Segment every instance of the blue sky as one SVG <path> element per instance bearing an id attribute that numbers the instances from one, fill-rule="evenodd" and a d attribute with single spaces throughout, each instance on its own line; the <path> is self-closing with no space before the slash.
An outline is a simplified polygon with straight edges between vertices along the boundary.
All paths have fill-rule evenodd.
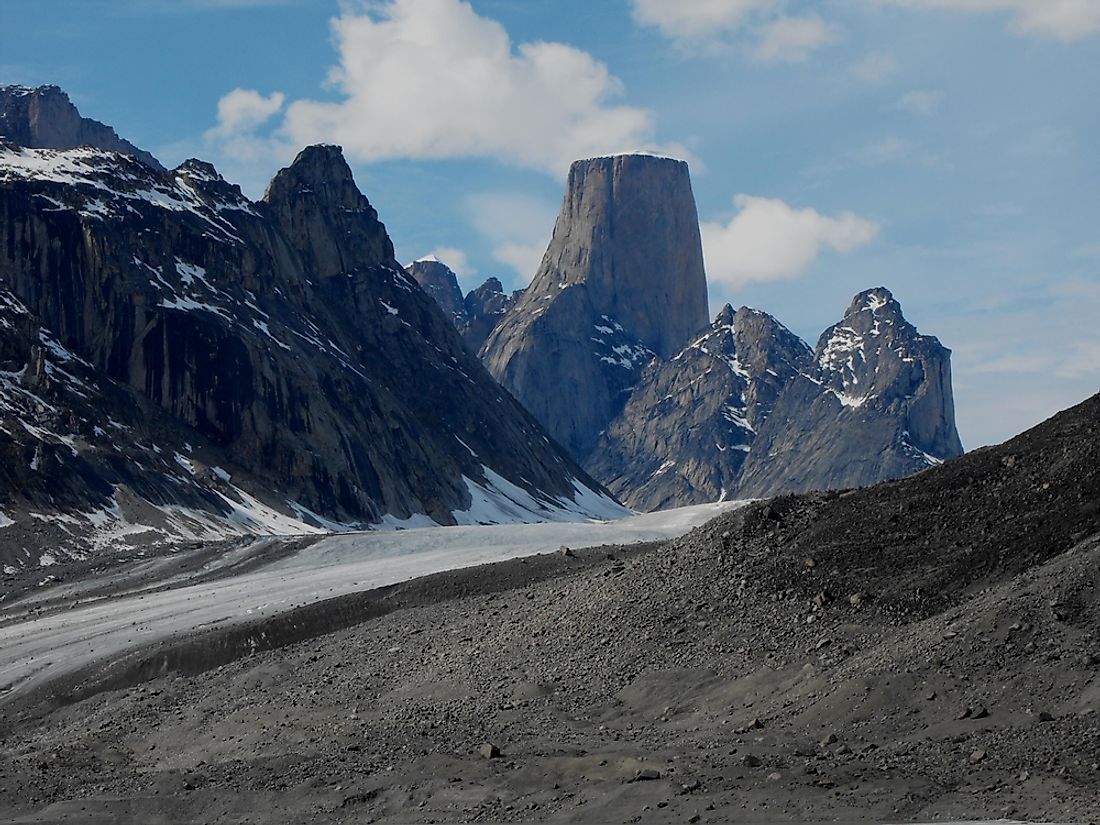
<path id="1" fill-rule="evenodd" d="M 999 441 L 1100 390 L 1100 108 L 1100 0 L 587 0 L 381 0 L 369 3 L 316 0 L 4 0 L 0 7 L 0 83 L 60 84 L 86 116 L 100 119 L 171 166 L 192 155 L 209 160 L 252 195 L 308 141 L 343 144 L 362 188 L 381 213 L 403 262 L 434 251 L 454 266 L 468 288 L 495 274 L 511 288 L 527 283 L 550 234 L 569 160 L 635 148 L 688 158 L 704 234 L 713 313 L 726 301 L 764 308 L 810 341 L 839 318 L 854 292 L 879 284 L 891 288 L 916 326 L 952 347 L 958 423 L 968 448 Z"/>

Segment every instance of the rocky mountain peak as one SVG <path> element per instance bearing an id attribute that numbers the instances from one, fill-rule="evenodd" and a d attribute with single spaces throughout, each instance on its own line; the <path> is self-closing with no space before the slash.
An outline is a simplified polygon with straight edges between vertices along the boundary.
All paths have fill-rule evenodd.
<path id="1" fill-rule="evenodd" d="M 155 157 L 123 139 L 112 128 L 92 119 L 82 117 L 65 92 L 55 85 L 46 85 L 34 88 L 19 86 L 0 86 L 0 138 L 27 148 L 67 150 L 85 146 L 131 155 L 152 168 L 163 171 L 163 167 Z"/>
<path id="2" fill-rule="evenodd" d="M 581 159 L 572 165 L 553 235 L 532 284 L 487 339 L 482 355 L 491 373 L 523 403 L 573 455 L 583 459 L 611 419 L 620 411 L 651 357 L 671 358 L 709 325 L 707 292 L 697 214 L 686 162 L 640 154 Z"/>
<path id="3" fill-rule="evenodd" d="M 398 269 L 392 243 L 375 210 L 358 188 L 340 147 L 331 145 L 313 145 L 302 150 L 290 166 L 280 170 L 270 183 L 264 195 L 263 202 L 296 248 L 313 266 L 313 274 L 323 279 L 341 275 L 351 275 L 379 264 Z"/>
<path id="4" fill-rule="evenodd" d="M 370 205 L 355 184 L 352 172 L 344 157 L 341 146 L 321 144 L 306 147 L 298 153 L 291 165 L 279 171 L 269 185 L 263 199 L 270 204 L 292 201 L 304 198 L 315 203 L 333 207 L 362 209 Z"/>
<path id="5" fill-rule="evenodd" d="M 888 289 L 880 286 L 863 291 L 857 294 L 853 299 L 845 313 L 845 318 L 867 311 L 875 313 L 887 307 L 891 311 L 900 311 L 900 305 Z"/>
<path id="6" fill-rule="evenodd" d="M 697 214 L 686 162 L 645 154 L 628 154 L 577 160 L 570 168 L 563 203 L 548 250 L 528 292 L 532 303 L 569 285 L 584 284 L 594 309 L 615 319 L 648 348 L 665 358 L 671 356 L 708 323 L 706 284 Z"/>
<path id="7" fill-rule="evenodd" d="M 185 161 L 172 171 L 172 175 L 182 184 L 198 193 L 205 199 L 222 205 L 223 209 L 227 207 L 251 211 L 252 204 L 243 194 L 239 185 L 226 181 L 211 163 L 192 158 Z"/>
<path id="8" fill-rule="evenodd" d="M 457 326 L 461 327 L 467 320 L 467 313 L 462 292 L 455 273 L 444 263 L 433 257 L 427 257 L 415 261 L 406 268 L 406 272 L 434 299 Z"/>

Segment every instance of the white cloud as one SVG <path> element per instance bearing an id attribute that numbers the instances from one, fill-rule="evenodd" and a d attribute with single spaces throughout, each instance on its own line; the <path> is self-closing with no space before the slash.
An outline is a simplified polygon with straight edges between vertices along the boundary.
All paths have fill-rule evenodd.
<path id="1" fill-rule="evenodd" d="M 811 52 L 835 39 L 831 27 L 815 15 L 796 17 L 783 14 L 786 3 L 780 0 L 645 0 L 632 0 L 633 18 L 638 24 L 656 28 L 691 55 L 722 53 L 735 42 L 745 41 L 748 55 L 761 62 L 800 62 L 806 60 Z"/>
<path id="2" fill-rule="evenodd" d="M 824 250 L 848 253 L 870 242 L 879 232 L 879 224 L 846 211 L 835 217 L 825 216 L 811 208 L 794 208 L 782 200 L 738 194 L 733 200 L 738 212 L 728 224 L 705 222 L 701 224 L 702 237 L 708 277 L 731 288 L 740 287 L 750 283 L 794 279 L 804 273 Z"/>
<path id="3" fill-rule="evenodd" d="M 861 60 L 852 66 L 850 70 L 853 75 L 866 83 L 877 84 L 885 82 L 889 77 L 896 73 L 898 68 L 896 60 L 890 55 L 882 52 L 873 52 L 868 54 Z"/>
<path id="4" fill-rule="evenodd" d="M 999 12 L 1011 15 L 1011 29 L 1023 34 L 1062 41 L 1079 40 L 1100 32 L 1100 3 L 1095 0 L 874 0 L 880 4 L 889 4 L 917 8 L 939 9 L 956 12 Z"/>
<path id="5" fill-rule="evenodd" d="M 804 62 L 816 48 L 832 41 L 834 37 L 831 29 L 819 17 L 811 15 L 804 17 L 781 17 L 767 24 L 760 30 L 759 39 L 753 51 L 753 57 L 762 62 Z"/>
<path id="6" fill-rule="evenodd" d="M 205 132 L 198 146 L 189 146 L 187 141 L 166 148 L 169 155 L 184 154 L 216 158 L 221 172 L 228 179 L 239 183 L 247 195 L 257 198 L 270 179 L 273 162 L 288 162 L 295 154 L 295 146 L 280 137 L 260 133 L 260 129 L 283 110 L 285 96 L 278 91 L 266 96 L 254 90 L 236 88 L 219 99 L 217 110 L 217 124 Z"/>
<path id="7" fill-rule="evenodd" d="M 214 129 L 220 133 L 230 135 L 254 129 L 267 121 L 282 109 L 286 97 L 282 93 L 276 92 L 266 97 L 254 90 L 236 88 L 222 97 L 217 103 L 217 118 L 218 124 Z"/>
<path id="8" fill-rule="evenodd" d="M 555 205 L 544 200 L 524 194 L 501 192 L 486 192 L 468 196 L 465 201 L 466 211 L 475 230 L 489 242 L 494 260 L 506 265 L 516 273 L 515 284 L 526 287 L 537 270 L 550 238 L 558 210 Z"/>
<path id="9" fill-rule="evenodd" d="M 775 8 L 778 4 L 772 0 L 633 0 L 633 18 L 641 25 L 656 27 L 666 36 L 676 39 L 690 39 L 713 36 L 718 33 L 733 31 L 739 27 L 751 13 Z"/>
<path id="10" fill-rule="evenodd" d="M 330 85 L 341 95 L 338 101 L 297 100 L 289 104 L 275 138 L 251 135 L 258 151 L 277 151 L 284 145 L 330 142 L 341 144 L 352 161 L 369 162 L 400 158 L 428 159 L 485 157 L 562 176 L 575 158 L 644 148 L 683 156 L 688 153 L 681 145 L 659 146 L 654 139 L 654 116 L 649 110 L 617 103 L 624 90 L 621 82 L 590 54 L 565 44 L 539 41 L 515 45 L 499 22 L 480 16 L 463 0 L 391 0 L 367 4 L 364 12 L 347 11 L 331 23 L 340 61 L 330 72 Z M 276 101 L 238 88 L 218 105 L 238 129 L 219 128 L 212 137 L 232 138 L 239 145 L 248 136 L 247 119 Z"/>
<path id="11" fill-rule="evenodd" d="M 547 244 L 539 242 L 528 244 L 506 242 L 494 247 L 493 252 L 494 259 L 510 267 L 519 277 L 517 282 L 526 285 L 531 281 L 540 266 Z"/>
<path id="12" fill-rule="evenodd" d="M 941 90 L 913 90 L 901 96 L 894 106 L 898 109 L 916 115 L 927 117 L 931 116 L 937 112 L 945 97 L 945 93 Z"/>

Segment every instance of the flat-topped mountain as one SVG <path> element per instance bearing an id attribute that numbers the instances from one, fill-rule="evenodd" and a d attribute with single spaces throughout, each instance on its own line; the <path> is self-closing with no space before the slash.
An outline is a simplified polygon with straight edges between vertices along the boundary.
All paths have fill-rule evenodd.
<path id="1" fill-rule="evenodd" d="M 685 162 L 645 155 L 621 155 L 576 161 L 570 169 L 565 195 L 549 246 L 529 288 L 488 337 L 481 355 L 490 371 L 575 456 L 584 460 L 609 422 L 620 411 L 646 363 L 655 355 L 670 357 L 708 323 L 706 284 L 697 214 Z"/>

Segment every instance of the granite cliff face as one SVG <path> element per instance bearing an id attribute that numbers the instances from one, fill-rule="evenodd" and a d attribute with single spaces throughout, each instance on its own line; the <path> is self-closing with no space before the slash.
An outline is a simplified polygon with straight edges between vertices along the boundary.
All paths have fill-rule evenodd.
<path id="1" fill-rule="evenodd" d="M 365 524 L 412 518 L 444 524 L 621 512 L 575 464 L 556 449 L 532 417 L 493 381 L 442 313 L 395 261 L 390 240 L 374 209 L 357 188 L 337 146 L 310 146 L 274 178 L 262 202 L 250 202 L 205 163 L 191 161 L 164 173 L 127 154 L 89 148 L 43 150 L 5 145 L 0 151 L 0 288 L 24 320 L 21 334 L 6 326 L 5 390 L 43 421 L 9 408 L 0 450 L 17 453 L 24 469 L 10 470 L 0 500 L 6 512 L 49 508 L 57 480 L 43 481 L 43 495 L 27 497 L 24 475 L 45 471 L 35 456 L 43 450 L 60 457 L 57 473 L 82 461 L 90 497 L 56 505 L 67 511 L 118 510 L 130 496 L 155 509 L 187 507 L 195 520 L 232 520 L 242 507 L 309 528 L 336 523 Z M 108 399 L 88 405 L 55 403 L 58 393 Z M 59 385 L 52 402 L 36 388 L 41 376 Z M 165 455 L 175 470 L 146 485 L 145 472 L 155 476 Z"/>
<path id="2" fill-rule="evenodd" d="M 649 363 L 621 413 L 612 420 L 589 459 L 587 469 L 628 505 L 641 511 L 718 500 L 735 495 L 741 468 L 758 432 L 787 384 L 811 363 L 812 353 L 808 346 L 768 314 L 744 307 L 735 311 L 726 304 L 708 330 L 669 360 L 655 358 Z"/>
<path id="3" fill-rule="evenodd" d="M 0 86 L 0 140 L 30 148 L 67 149 L 86 146 L 130 155 L 156 169 L 164 170 L 155 157 L 119 137 L 115 130 L 97 121 L 82 117 L 65 92 L 56 86 L 44 86 L 33 88 L 18 86 Z"/>
<path id="4" fill-rule="evenodd" d="M 618 155 L 575 162 L 570 170 L 565 196 L 548 249 L 530 287 L 491 333 L 481 353 L 491 373 L 542 422 L 558 441 L 583 461 L 606 426 L 623 407 L 645 364 L 654 356 L 671 357 L 708 323 L 706 286 L 697 214 L 685 162 L 645 155 Z"/>
<path id="5" fill-rule="evenodd" d="M 900 305 L 887 289 L 879 287 L 856 295 L 842 321 L 825 331 L 817 344 L 812 366 L 789 383 L 757 437 L 743 467 L 737 493 L 744 497 L 759 497 L 804 490 L 863 486 L 912 474 L 964 452 L 955 426 L 949 351 L 934 337 L 922 335 L 903 317 Z"/>

